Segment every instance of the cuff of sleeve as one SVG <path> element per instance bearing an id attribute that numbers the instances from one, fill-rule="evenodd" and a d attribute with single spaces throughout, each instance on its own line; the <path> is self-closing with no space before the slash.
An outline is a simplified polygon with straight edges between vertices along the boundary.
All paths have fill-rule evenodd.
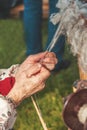
<path id="1" fill-rule="evenodd" d="M 17 105 L 14 101 L 13 99 L 9 98 L 6 96 L 5 98 L 10 106 L 14 109 L 18 106 Z"/>
<path id="2" fill-rule="evenodd" d="M 10 128 L 12 128 L 14 124 L 16 118 L 15 115 L 16 117 L 15 104 L 14 106 L 13 102 L 10 101 L 5 97 L 1 95 L 0 96 L 0 127 L 1 129 L 0 130 L 3 129 L 4 130 L 5 128 L 5 130 L 9 129 L 10 130 Z"/>
<path id="3" fill-rule="evenodd" d="M 13 101 L 9 98 L 2 95 L 0 95 L 0 104 L 3 102 L 3 107 L 7 107 L 5 108 L 9 109 L 10 112 L 14 110 L 16 108 L 16 104 L 13 102 L 15 101 Z M 0 105 L 0 106 L 1 106 L 2 105 Z"/>

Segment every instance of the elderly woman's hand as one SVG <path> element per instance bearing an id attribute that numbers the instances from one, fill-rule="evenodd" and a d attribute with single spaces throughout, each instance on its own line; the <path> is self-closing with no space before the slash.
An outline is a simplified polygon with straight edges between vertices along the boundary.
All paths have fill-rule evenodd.
<path id="1" fill-rule="evenodd" d="M 20 69 L 20 73 L 22 70 L 26 70 L 30 68 L 29 67 L 36 63 L 40 63 L 49 70 L 53 70 L 58 61 L 57 60 L 55 53 L 51 52 L 46 52 L 48 51 L 40 53 L 33 55 L 31 55 L 21 64 Z"/>
<path id="2" fill-rule="evenodd" d="M 13 99 L 16 104 L 19 104 L 24 98 L 28 97 L 37 92 L 42 90 L 44 88 L 45 84 L 45 80 L 50 76 L 50 71 L 48 70 L 52 70 L 57 62 L 57 58 L 56 60 L 54 53 L 50 52 L 51 53 L 45 52 L 47 53 L 40 53 L 36 55 L 33 55 L 29 57 L 22 63 L 17 72 L 15 76 L 15 84 L 11 91 L 9 92 L 8 97 L 9 98 Z"/>

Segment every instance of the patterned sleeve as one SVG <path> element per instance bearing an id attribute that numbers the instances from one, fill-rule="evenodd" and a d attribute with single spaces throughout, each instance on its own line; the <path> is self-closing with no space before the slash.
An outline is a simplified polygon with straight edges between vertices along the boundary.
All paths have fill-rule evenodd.
<path id="1" fill-rule="evenodd" d="M 13 86 L 15 82 L 15 74 L 19 67 L 19 65 L 12 65 L 10 68 L 6 69 L 0 69 L 0 130 L 10 130 L 12 129 L 16 119 L 17 113 L 15 108 L 14 107 L 13 103 L 11 102 L 9 102 L 9 100 L 3 96 L 6 96 L 9 92 Z"/>
<path id="2" fill-rule="evenodd" d="M 3 94 L 1 95 L 6 96 L 9 92 L 13 86 L 15 81 L 15 74 L 19 67 L 18 63 L 17 65 L 12 65 L 10 68 L 6 69 L 0 69 L 0 94 Z"/>
<path id="3" fill-rule="evenodd" d="M 5 96 L 0 95 L 0 130 L 11 130 L 12 129 L 16 119 L 17 113 L 15 109 L 14 104 L 4 97 Z"/>

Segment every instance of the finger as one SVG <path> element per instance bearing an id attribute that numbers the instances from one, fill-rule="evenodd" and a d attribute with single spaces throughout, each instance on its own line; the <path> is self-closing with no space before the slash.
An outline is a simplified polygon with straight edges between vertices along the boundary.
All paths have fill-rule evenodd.
<path id="1" fill-rule="evenodd" d="M 57 59 L 55 58 L 47 58 L 43 60 L 42 65 L 49 70 L 53 70 L 55 66 L 57 63 Z"/>
<path id="2" fill-rule="evenodd" d="M 41 53 L 37 53 L 39 54 L 32 55 L 27 58 L 27 62 L 29 59 L 29 63 L 32 62 L 30 63 L 38 62 L 45 57 L 45 56 L 47 52 L 43 52 Z"/>
<path id="3" fill-rule="evenodd" d="M 56 57 L 55 53 L 53 52 L 47 52 L 46 57 L 45 55 L 45 59 L 47 57 Z"/>
<path id="4" fill-rule="evenodd" d="M 45 81 L 50 75 L 50 71 L 43 67 L 41 67 L 41 69 L 40 74 L 39 72 L 36 76 L 37 81 L 39 84 Z"/>
<path id="5" fill-rule="evenodd" d="M 57 60 L 55 53 L 51 52 L 47 52 L 45 56 L 41 61 L 42 64 L 43 62 L 53 64 L 54 63 L 55 65 L 58 61 L 57 62 L 58 58 Z"/>
<path id="6" fill-rule="evenodd" d="M 50 71 L 54 69 L 55 67 L 55 65 L 53 64 L 45 64 L 47 65 L 43 65 L 43 67 Z"/>
<path id="7" fill-rule="evenodd" d="M 57 58 L 54 57 L 50 58 L 46 57 L 48 58 L 43 59 L 42 64 L 47 64 L 45 63 L 50 64 L 57 64 L 58 61 Z"/>
<path id="8" fill-rule="evenodd" d="M 41 69 L 41 64 L 37 63 L 33 65 L 27 70 L 26 71 L 26 75 L 28 78 L 32 76 L 33 75 L 34 75 L 40 71 Z"/>
<path id="9" fill-rule="evenodd" d="M 21 69 L 26 70 L 30 67 L 33 66 L 31 65 L 37 62 L 41 62 L 39 61 L 44 58 L 47 52 L 41 52 L 43 53 L 39 53 L 34 55 L 30 55 L 20 66 Z"/>

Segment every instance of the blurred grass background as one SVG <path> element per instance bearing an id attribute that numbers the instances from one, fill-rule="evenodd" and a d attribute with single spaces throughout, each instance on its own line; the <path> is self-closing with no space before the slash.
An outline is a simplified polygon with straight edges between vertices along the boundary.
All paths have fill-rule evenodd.
<path id="1" fill-rule="evenodd" d="M 56 75 L 51 75 L 49 79 L 47 80 L 46 84 L 46 88 L 41 92 L 36 95 L 37 96 L 37 100 L 39 104 L 42 114 L 43 117 L 47 125 L 48 129 L 49 130 L 67 130 L 62 117 L 63 105 L 63 98 L 72 92 L 72 86 L 73 82 L 79 78 L 78 68 L 77 64 L 77 60 L 76 58 L 72 56 L 69 46 L 66 43 L 64 59 L 65 57 L 71 61 L 71 65 L 67 70 L 63 70 L 59 73 Z M 7 19 L 5 20 L 0 20 L 0 68 L 7 68 L 11 66 L 13 64 L 20 63 L 26 58 L 25 54 L 26 50 L 26 47 L 24 39 L 23 25 L 22 20 L 18 19 Z M 18 117 L 14 126 L 14 130 L 43 130 L 43 129 L 39 120 L 36 112 L 31 100 L 31 98 L 27 98 L 29 99 L 23 101 L 19 107 L 17 109 L 18 113 Z M 43 22 L 43 27 L 42 31 L 43 35 L 43 47 L 46 42 L 47 38 L 47 22 L 45 19 Z"/>

